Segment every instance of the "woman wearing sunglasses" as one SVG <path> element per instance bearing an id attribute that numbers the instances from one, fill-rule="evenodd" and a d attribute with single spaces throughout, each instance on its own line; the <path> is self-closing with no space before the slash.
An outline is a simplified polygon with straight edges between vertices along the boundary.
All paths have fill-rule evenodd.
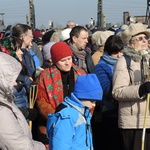
<path id="1" fill-rule="evenodd" d="M 142 23 L 136 23 L 130 25 L 122 32 L 121 37 L 123 41 L 126 46 L 124 48 L 124 54 L 128 56 L 130 59 L 130 67 L 129 71 L 127 68 L 127 64 L 125 58 L 126 57 L 121 57 L 118 61 L 114 70 L 113 81 L 113 89 L 112 93 L 114 98 L 119 101 L 118 102 L 119 106 L 118 115 L 118 124 L 122 134 L 123 138 L 124 150 L 140 150 L 141 148 L 142 135 L 144 120 L 146 105 L 146 97 L 147 93 L 150 93 L 150 83 L 149 81 L 145 82 L 142 82 L 143 77 L 142 72 L 143 68 L 141 66 L 142 58 L 144 57 L 148 57 L 148 39 L 150 36 L 150 32 L 147 31 Z M 145 150 L 149 150 L 150 148 L 150 114 L 149 112 L 147 119 L 147 127 L 145 137 Z M 148 64 L 149 66 L 149 62 L 148 60 Z"/>

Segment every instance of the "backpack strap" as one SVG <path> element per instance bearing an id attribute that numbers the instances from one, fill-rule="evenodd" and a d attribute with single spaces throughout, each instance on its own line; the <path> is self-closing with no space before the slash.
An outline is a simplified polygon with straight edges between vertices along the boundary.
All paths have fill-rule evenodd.
<path id="1" fill-rule="evenodd" d="M 130 67 L 131 63 L 131 59 L 128 55 L 124 54 L 124 57 L 126 61 L 127 69 L 129 74 L 130 80 L 131 85 L 132 83 L 132 81 L 130 73 L 131 68 Z"/>
<path id="2" fill-rule="evenodd" d="M 29 53 L 30 53 L 34 61 L 35 67 L 37 68 L 41 66 L 41 64 L 37 56 L 34 52 L 34 51 L 30 49 Z"/>
<path id="3" fill-rule="evenodd" d="M 85 58 L 85 62 L 87 67 L 87 72 L 89 73 L 93 73 L 94 69 L 94 65 L 93 60 L 91 56 L 91 53 L 87 50 L 85 49 L 86 54 Z"/>
<path id="4" fill-rule="evenodd" d="M 14 113 L 12 108 L 8 105 L 0 101 L 0 105 L 3 106 L 4 106 L 11 110 L 12 112 L 16 118 L 17 120 L 17 117 L 15 113 Z"/>

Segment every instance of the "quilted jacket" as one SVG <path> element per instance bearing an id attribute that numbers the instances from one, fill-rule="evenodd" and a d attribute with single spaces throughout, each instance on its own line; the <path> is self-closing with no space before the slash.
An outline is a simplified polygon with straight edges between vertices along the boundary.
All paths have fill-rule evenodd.
<path id="1" fill-rule="evenodd" d="M 0 102 L 4 103 L 10 107 L 12 108 L 10 109 L 5 106 L 0 105 L 0 149 L 3 150 L 45 150 L 45 146 L 42 143 L 34 141 L 32 138 L 31 132 L 26 120 L 21 112 L 14 103 L 13 100 L 13 86 L 15 81 L 21 70 L 21 66 L 19 62 L 15 59 L 7 54 L 0 52 L 0 67 L 1 65 L 0 74 Z"/>

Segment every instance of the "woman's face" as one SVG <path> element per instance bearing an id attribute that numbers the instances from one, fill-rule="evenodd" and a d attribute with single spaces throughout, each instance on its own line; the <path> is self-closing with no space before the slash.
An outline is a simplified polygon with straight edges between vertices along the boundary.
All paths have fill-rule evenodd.
<path id="1" fill-rule="evenodd" d="M 136 49 L 137 51 L 146 50 L 148 49 L 148 37 L 144 34 L 143 33 L 138 35 L 137 35 L 132 38 L 131 42 L 132 44 L 131 43 L 132 48 Z"/>
<path id="2" fill-rule="evenodd" d="M 27 48 L 32 46 L 32 42 L 33 38 L 32 30 L 28 30 L 22 37 L 23 43 L 22 44 L 22 48 Z"/>
<path id="3" fill-rule="evenodd" d="M 60 70 L 66 72 L 70 71 L 70 70 L 72 66 L 72 56 L 68 56 L 64 58 L 57 62 L 56 65 Z"/>

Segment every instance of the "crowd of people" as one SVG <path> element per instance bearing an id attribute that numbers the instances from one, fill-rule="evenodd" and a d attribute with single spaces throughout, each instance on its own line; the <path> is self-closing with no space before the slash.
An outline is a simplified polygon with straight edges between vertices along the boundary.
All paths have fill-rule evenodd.
<path id="1" fill-rule="evenodd" d="M 1 33 L 0 46 L 0 63 L 1 67 L 0 72 L 0 117 L 1 121 L 0 126 L 0 150 L 67 150 L 71 149 L 92 150 L 141 150 L 142 145 L 146 150 L 150 150 L 150 114 L 145 112 L 147 105 L 148 93 L 150 93 L 149 68 L 150 64 L 150 31 L 149 27 L 142 23 L 133 23 L 126 25 L 124 24 L 117 28 L 110 28 L 90 29 L 85 26 L 80 25 L 76 25 L 74 21 L 68 21 L 65 28 L 61 29 L 52 28 L 47 30 L 41 29 L 32 29 L 29 25 L 20 23 L 10 27 Z M 145 119 L 147 123 L 144 138 L 144 147 L 142 144 L 143 130 Z"/>

